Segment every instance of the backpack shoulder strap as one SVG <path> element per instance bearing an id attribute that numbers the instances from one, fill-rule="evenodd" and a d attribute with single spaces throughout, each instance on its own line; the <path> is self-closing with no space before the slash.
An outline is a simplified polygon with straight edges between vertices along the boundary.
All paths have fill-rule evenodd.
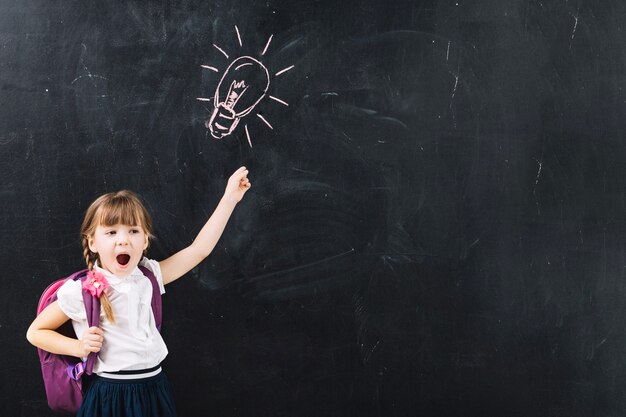
<path id="1" fill-rule="evenodd" d="M 152 296 L 152 300 L 151 304 L 154 315 L 157 328 L 160 332 L 162 324 L 162 299 L 159 285 L 155 276 L 149 269 L 143 266 L 139 266 L 139 268 L 142 272 L 151 282 L 153 291 Z"/>
<path id="2" fill-rule="evenodd" d="M 100 322 L 100 299 L 92 295 L 86 291 L 82 291 L 83 299 L 86 311 L 87 321 L 89 327 L 95 326 L 99 326 Z M 88 375 L 92 374 L 93 367 L 97 358 L 97 352 L 92 352 L 88 355 L 84 370 Z M 86 279 L 88 270 L 85 269 L 77 272 L 68 278 L 69 279 L 84 281 Z"/>

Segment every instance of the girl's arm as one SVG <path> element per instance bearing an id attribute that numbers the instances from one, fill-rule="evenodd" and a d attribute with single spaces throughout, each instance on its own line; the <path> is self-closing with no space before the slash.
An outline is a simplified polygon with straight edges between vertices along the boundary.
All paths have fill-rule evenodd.
<path id="1" fill-rule="evenodd" d="M 196 266 L 211 253 L 223 232 L 228 221 L 237 203 L 242 199 L 244 194 L 251 186 L 247 177 L 248 171 L 245 167 L 241 167 L 229 178 L 224 195 L 215 210 L 201 230 L 191 245 L 159 263 L 163 278 L 164 285 L 174 281 L 185 274 Z"/>
<path id="2" fill-rule="evenodd" d="M 81 339 L 76 339 L 65 336 L 55 331 L 70 318 L 61 310 L 56 301 L 44 309 L 36 318 L 30 326 L 27 332 L 27 338 L 29 342 L 35 346 L 51 353 L 60 354 L 78 357 L 86 357 L 91 352 L 99 352 L 103 341 L 103 333 L 102 329 L 95 327 L 88 328 Z"/>

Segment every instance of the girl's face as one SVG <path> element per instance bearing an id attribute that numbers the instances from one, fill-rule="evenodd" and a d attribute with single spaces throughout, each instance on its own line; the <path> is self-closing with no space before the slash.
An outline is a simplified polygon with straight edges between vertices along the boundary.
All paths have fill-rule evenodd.
<path id="1" fill-rule="evenodd" d="M 95 230 L 94 234 L 89 240 L 89 247 L 91 251 L 98 254 L 100 266 L 104 269 L 119 277 L 126 277 L 133 271 L 141 259 L 144 251 L 148 245 L 148 237 L 142 226 L 134 226 L 118 224 L 111 226 L 105 226 L 99 225 Z"/>

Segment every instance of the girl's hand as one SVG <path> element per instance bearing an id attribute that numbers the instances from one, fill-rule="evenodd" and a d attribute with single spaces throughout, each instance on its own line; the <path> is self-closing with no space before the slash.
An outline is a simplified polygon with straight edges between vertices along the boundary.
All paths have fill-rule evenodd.
<path id="1" fill-rule="evenodd" d="M 87 329 L 84 333 L 81 339 L 78 340 L 79 344 L 79 357 L 84 357 L 88 356 L 92 352 L 99 352 L 101 349 L 104 340 L 103 335 L 103 329 L 94 326 Z"/>
<path id="2" fill-rule="evenodd" d="M 249 171 L 243 166 L 236 171 L 232 174 L 228 181 L 224 195 L 230 202 L 234 203 L 238 203 L 243 197 L 246 191 L 250 189 L 251 185 L 247 177 Z"/>

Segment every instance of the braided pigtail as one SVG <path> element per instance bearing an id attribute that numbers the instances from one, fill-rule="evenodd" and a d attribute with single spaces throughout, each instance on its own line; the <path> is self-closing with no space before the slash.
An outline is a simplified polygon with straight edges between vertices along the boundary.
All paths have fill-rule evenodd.
<path id="1" fill-rule="evenodd" d="M 97 254 L 93 252 L 89 249 L 88 240 L 87 236 L 83 236 L 82 240 L 83 250 L 84 257 L 89 271 L 93 270 L 95 262 L 97 259 Z M 111 303 L 105 291 L 101 293 L 100 300 L 101 306 L 104 311 L 106 317 L 111 323 L 115 323 L 115 318 L 112 307 Z"/>
<path id="2" fill-rule="evenodd" d="M 106 293 L 107 292 L 102 292 L 100 299 L 101 303 L 101 305 L 105 313 L 106 318 L 112 323 L 115 323 L 115 315 L 114 317 L 112 306 L 110 301 Z"/>
<path id="3" fill-rule="evenodd" d="M 89 248 L 88 244 L 88 240 L 87 236 L 82 238 L 83 252 L 84 258 L 89 271 L 92 271 L 94 267 L 94 258 L 96 258 L 95 254 L 93 254 Z"/>

